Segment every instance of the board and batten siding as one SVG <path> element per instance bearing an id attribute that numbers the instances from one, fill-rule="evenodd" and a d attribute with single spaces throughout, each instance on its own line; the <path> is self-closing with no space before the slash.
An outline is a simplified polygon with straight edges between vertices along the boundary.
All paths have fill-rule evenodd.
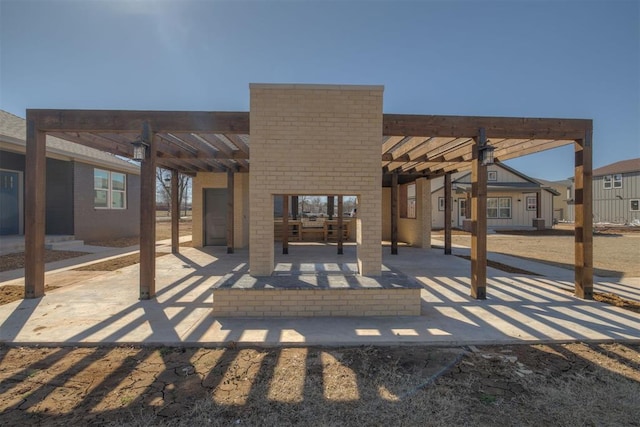
<path id="1" fill-rule="evenodd" d="M 604 189 L 604 176 L 598 176 L 593 178 L 593 208 L 594 222 L 606 222 L 623 224 L 630 223 L 635 220 L 640 220 L 640 211 L 631 211 L 631 200 L 635 200 L 640 199 L 640 171 L 622 174 L 622 188 L 618 188 Z"/>

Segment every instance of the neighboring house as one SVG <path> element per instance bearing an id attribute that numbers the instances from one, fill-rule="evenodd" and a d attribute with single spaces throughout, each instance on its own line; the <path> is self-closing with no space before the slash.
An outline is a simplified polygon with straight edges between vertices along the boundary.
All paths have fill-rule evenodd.
<path id="1" fill-rule="evenodd" d="M 501 163 L 496 163 L 487 167 L 487 227 L 492 228 L 517 228 L 534 226 L 534 221 L 537 217 L 538 209 L 537 203 L 540 202 L 540 216 L 544 221 L 545 227 L 549 228 L 553 226 L 554 212 L 553 197 L 559 195 L 557 191 Z M 469 210 L 469 202 L 471 195 L 471 174 L 467 172 L 452 174 L 452 227 L 463 228 L 465 220 L 470 219 Z M 431 195 L 432 217 L 432 228 L 444 228 L 444 177 L 432 179 Z"/>
<path id="2" fill-rule="evenodd" d="M 553 216 L 554 222 L 564 222 L 569 221 L 569 201 L 571 198 L 572 181 L 568 179 L 557 181 L 549 181 L 536 178 L 537 181 L 541 183 L 545 187 L 551 188 L 557 191 L 559 195 L 554 195 L 553 200 Z"/>
<path id="3" fill-rule="evenodd" d="M 46 184 L 46 218 L 45 233 L 51 235 L 71 235 L 78 239 L 91 240 L 139 235 L 139 166 L 104 152 L 53 137 L 47 135 Z M 0 110 L 0 235 L 24 235 L 24 208 L 26 132 L 26 123 L 24 119 Z"/>
<path id="4" fill-rule="evenodd" d="M 636 158 L 617 162 L 593 170 L 593 185 L 592 189 L 593 199 L 593 219 L 594 223 L 630 224 L 635 221 L 640 221 L 640 158 Z M 574 206 L 575 192 L 572 184 L 569 205 L 570 221 L 575 220 Z"/>

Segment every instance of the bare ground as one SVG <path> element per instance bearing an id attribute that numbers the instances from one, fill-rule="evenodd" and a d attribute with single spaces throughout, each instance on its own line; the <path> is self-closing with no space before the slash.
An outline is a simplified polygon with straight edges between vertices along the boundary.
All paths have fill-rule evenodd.
<path id="1" fill-rule="evenodd" d="M 0 425 L 301 425 L 435 425 L 638 425 L 637 410 L 640 405 L 640 344 L 579 344 L 501 346 L 459 349 L 438 349 L 430 347 L 304 348 L 265 349 L 261 348 L 150 348 L 128 347 L 102 348 L 13 348 L 0 345 Z M 629 240 L 630 246 L 607 248 L 615 252 L 636 249 L 638 240 Z M 570 236 L 554 236 L 546 240 L 547 250 L 556 246 L 556 239 Z M 619 273 L 637 276 L 633 267 L 622 266 Z M 540 256 L 543 250 L 524 251 L 529 257 Z M 514 249 L 513 234 L 510 238 L 510 250 Z M 524 239 L 520 242 L 529 245 L 530 240 Z M 522 236 L 536 239 L 544 236 Z"/>
<path id="2" fill-rule="evenodd" d="M 4 271 L 8 271 L 16 269 L 24 268 L 25 264 L 25 259 L 24 252 L 19 252 L 17 253 L 6 254 L 0 256 L 0 272 Z M 49 250 L 45 250 L 45 263 L 53 262 L 81 256 L 88 254 L 85 252 Z"/>
<path id="3" fill-rule="evenodd" d="M 219 349 L 187 348 L 0 348 L 0 423 L 4 425 L 286 425 L 342 425 L 346 426 L 391 425 L 638 425 L 637 410 L 640 405 L 640 345 L 614 344 L 587 345 L 579 344 L 531 345 L 445 349 L 429 347 L 303 348 L 237 348 Z"/>
<path id="4" fill-rule="evenodd" d="M 546 230 L 542 232 L 506 231 L 496 234 L 487 235 L 487 251 L 530 259 L 548 263 L 569 269 L 574 269 L 574 239 L 572 230 L 562 229 L 558 230 Z M 594 234 L 594 274 L 603 277 L 640 277 L 640 232 L 626 231 L 616 229 L 598 232 Z M 452 236 L 452 244 L 457 245 L 470 246 L 470 233 L 458 232 Z M 443 234 L 437 231 L 433 236 L 442 238 Z"/>

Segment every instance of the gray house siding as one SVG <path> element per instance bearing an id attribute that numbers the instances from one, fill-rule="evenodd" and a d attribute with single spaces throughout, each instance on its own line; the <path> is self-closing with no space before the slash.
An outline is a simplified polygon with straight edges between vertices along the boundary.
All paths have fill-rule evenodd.
<path id="1" fill-rule="evenodd" d="M 0 151 L 0 169 L 12 170 L 24 172 L 25 168 L 25 156 L 22 154 L 15 153 L 7 151 Z"/>
<path id="2" fill-rule="evenodd" d="M 82 163 L 75 163 L 75 207 L 74 211 L 75 217 L 75 237 L 86 241 L 135 236 L 139 235 L 140 189 L 140 176 L 127 173 L 126 196 L 126 209 L 121 210 L 111 209 L 95 209 L 94 203 L 94 166 Z M 100 166 L 99 169 L 107 170 L 107 168 Z"/>
<path id="3" fill-rule="evenodd" d="M 46 218 L 45 227 L 46 234 L 57 235 L 73 235 L 73 165 L 69 162 L 47 158 L 46 163 L 46 207 L 45 214 Z M 24 188 L 25 155 L 6 151 L 0 151 L 0 169 L 21 172 L 20 181 L 20 188 Z M 23 234 L 24 214 L 24 203 L 21 196 L 19 210 L 22 220 L 19 232 Z"/>
<path id="4" fill-rule="evenodd" d="M 47 159 L 46 164 L 46 215 L 45 230 L 46 234 L 56 235 L 74 235 L 73 191 L 74 182 L 73 179 L 73 163 L 54 159 Z"/>
<path id="5" fill-rule="evenodd" d="M 622 174 L 622 188 L 616 188 L 604 189 L 604 176 L 593 177 L 593 206 L 594 222 L 629 223 L 635 220 L 640 220 L 640 211 L 631 211 L 631 200 L 636 200 L 640 199 L 640 171 Z"/>

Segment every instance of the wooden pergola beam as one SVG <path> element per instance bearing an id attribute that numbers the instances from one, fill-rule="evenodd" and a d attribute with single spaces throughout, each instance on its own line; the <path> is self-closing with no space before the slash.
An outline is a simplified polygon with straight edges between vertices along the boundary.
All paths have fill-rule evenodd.
<path id="1" fill-rule="evenodd" d="M 449 256 L 452 252 L 452 229 L 451 225 L 452 213 L 452 180 L 451 173 L 446 173 L 444 176 L 444 239 L 445 237 L 444 246 L 444 254 Z"/>
<path id="2" fill-rule="evenodd" d="M 27 112 L 26 157 L 25 178 L 26 182 L 25 195 L 25 298 L 37 298 L 44 295 L 44 289 L 45 217 L 46 161 L 46 133 L 39 129 L 38 119 Z"/>
<path id="3" fill-rule="evenodd" d="M 569 139 L 582 139 L 586 130 L 592 129 L 592 121 L 581 119 L 524 118 L 498 117 L 463 116 L 417 115 L 395 114 L 383 114 L 383 135 L 390 136 L 410 136 L 474 138 L 478 136 L 478 129 L 484 128 L 487 138 L 518 138 Z"/>
<path id="4" fill-rule="evenodd" d="M 179 221 L 180 217 L 179 194 L 179 173 L 175 170 L 171 170 L 171 191 L 170 195 L 171 199 L 171 251 L 174 255 L 179 253 Z"/>
<path id="5" fill-rule="evenodd" d="M 575 142 L 575 226 L 575 295 L 580 298 L 589 300 L 593 299 L 593 250 L 592 181 L 592 131 L 587 131 L 583 138 Z"/>
<path id="6" fill-rule="evenodd" d="M 211 112 L 179 111 L 148 111 L 126 110 L 63 110 L 41 109 L 30 109 L 26 112 L 38 121 L 41 130 L 47 131 L 80 132 L 139 132 L 145 121 L 149 124 L 155 132 L 187 132 L 192 133 L 205 132 L 210 133 L 249 134 L 249 112 Z"/>
<path id="7" fill-rule="evenodd" d="M 480 160 L 480 151 L 486 144 L 486 136 L 483 129 L 479 129 L 479 135 L 475 140 L 473 146 L 472 177 L 471 212 L 472 223 L 471 230 L 471 297 L 478 299 L 486 299 L 487 257 L 486 237 L 487 233 L 487 168 Z"/>
<path id="8" fill-rule="evenodd" d="M 156 203 L 155 199 L 156 187 L 156 145 L 158 141 L 158 136 L 153 133 L 149 123 L 143 123 L 142 137 L 149 145 L 146 151 L 146 158 L 141 162 L 140 195 L 140 299 L 145 300 L 150 299 L 155 297 L 156 290 L 155 281 L 155 248 L 156 226 Z"/>

